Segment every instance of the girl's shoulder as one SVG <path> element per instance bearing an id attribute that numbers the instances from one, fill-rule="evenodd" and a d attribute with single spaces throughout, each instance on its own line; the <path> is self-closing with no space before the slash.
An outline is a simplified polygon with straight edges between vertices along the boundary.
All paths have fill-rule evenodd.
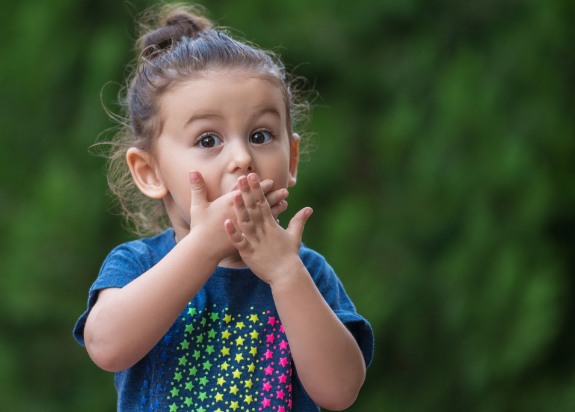
<path id="1" fill-rule="evenodd" d="M 113 255 L 119 253 L 125 253 L 127 252 L 136 255 L 161 254 L 165 254 L 175 246 L 175 237 L 173 229 L 170 228 L 159 234 L 153 236 L 131 240 L 123 243 L 117 246 L 111 251 L 109 255 Z"/>
<path id="2" fill-rule="evenodd" d="M 335 272 L 324 256 L 316 250 L 310 248 L 302 243 L 299 253 L 300 258 L 309 272 L 317 283 L 320 279 L 319 278 L 337 279 Z"/>
<path id="3" fill-rule="evenodd" d="M 109 252 L 102 265 L 102 270 L 111 265 L 113 267 L 120 263 L 123 267 L 130 261 L 132 265 L 136 265 L 146 269 L 154 265 L 162 259 L 176 244 L 173 229 L 169 229 L 159 234 L 150 237 L 137 239 L 128 241 L 117 246 Z"/>

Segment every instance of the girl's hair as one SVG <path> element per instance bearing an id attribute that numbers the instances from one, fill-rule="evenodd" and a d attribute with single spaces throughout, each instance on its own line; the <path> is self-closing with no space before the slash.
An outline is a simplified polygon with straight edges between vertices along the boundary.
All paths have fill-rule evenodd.
<path id="1" fill-rule="evenodd" d="M 246 42 L 233 39 L 224 29 L 216 29 L 197 7 L 180 4 L 171 4 L 148 10 L 141 22 L 141 35 L 136 43 L 138 57 L 121 102 L 124 112 L 120 130 L 110 144 L 108 156 L 108 183 L 132 229 L 139 235 L 157 233 L 166 228 L 168 223 L 164 207 L 161 201 L 147 198 L 137 189 L 125 160 L 126 152 L 131 146 L 153 153 L 155 141 L 161 132 L 162 122 L 160 115 L 160 98 L 177 84 L 210 70 L 242 70 L 271 79 L 281 87 L 285 98 L 288 120 L 288 131 L 290 136 L 293 129 L 307 118 L 309 108 L 308 101 L 298 99 L 293 86 L 294 82 L 287 75 L 284 65 L 274 53 L 262 50 Z"/>

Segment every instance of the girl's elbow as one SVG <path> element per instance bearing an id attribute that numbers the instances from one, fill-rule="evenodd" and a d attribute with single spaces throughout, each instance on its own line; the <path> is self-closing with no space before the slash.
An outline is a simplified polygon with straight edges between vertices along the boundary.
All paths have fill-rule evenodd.
<path id="1" fill-rule="evenodd" d="M 332 411 L 341 411 L 346 409 L 352 406 L 356 400 L 358 395 L 359 391 L 353 393 L 342 393 L 334 394 L 328 398 L 320 402 L 316 403 L 324 409 Z"/>
<path id="2" fill-rule="evenodd" d="M 110 347 L 106 345 L 97 344 L 86 340 L 86 348 L 89 356 L 94 363 L 100 368 L 109 372 L 117 372 L 128 369 L 129 367 L 134 366 L 121 353 L 118 349 Z"/>
<path id="3" fill-rule="evenodd" d="M 331 386 L 336 390 L 331 390 L 322 394 L 317 397 L 316 402 L 319 405 L 323 408 L 332 411 L 342 411 L 352 406 L 356 401 L 365 378 L 365 374 L 356 380 L 352 380 L 343 386 L 339 385 L 335 385 Z"/>

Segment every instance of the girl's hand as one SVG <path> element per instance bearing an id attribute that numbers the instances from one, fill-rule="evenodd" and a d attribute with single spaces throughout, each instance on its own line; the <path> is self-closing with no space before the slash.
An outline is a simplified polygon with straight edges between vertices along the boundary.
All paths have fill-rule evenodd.
<path id="1" fill-rule="evenodd" d="M 239 192 L 233 194 L 233 199 L 235 211 L 235 221 L 229 218 L 225 222 L 225 230 L 232 244 L 238 251 L 242 259 L 256 275 L 270 285 L 289 273 L 294 263 L 299 262 L 299 250 L 305 224 L 312 212 L 312 208 L 305 208 L 299 211 L 291 220 L 287 229 L 283 229 L 276 220 L 262 189 L 263 183 L 260 183 L 256 174 L 252 173 L 246 177 L 244 176 L 238 179 Z"/>
<path id="2" fill-rule="evenodd" d="M 190 217 L 190 233 L 198 231 L 202 232 L 202 236 L 214 247 L 213 251 L 220 259 L 236 251 L 235 247 L 232 246 L 224 230 L 222 230 L 222 223 L 227 219 L 233 219 L 235 222 L 234 197 L 240 193 L 239 189 L 223 195 L 211 202 L 208 200 L 205 182 L 200 172 L 190 171 L 191 194 Z M 287 204 L 286 200 L 288 193 L 287 189 L 272 190 L 273 184 L 272 180 L 267 179 L 261 183 L 261 190 L 265 195 L 264 200 L 271 212 L 274 218 L 287 209 Z"/>

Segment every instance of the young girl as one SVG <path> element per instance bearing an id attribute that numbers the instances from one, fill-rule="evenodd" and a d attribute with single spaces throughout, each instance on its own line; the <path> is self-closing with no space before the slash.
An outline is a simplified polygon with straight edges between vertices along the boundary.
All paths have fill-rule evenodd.
<path id="1" fill-rule="evenodd" d="M 125 131 L 119 135 L 110 170 L 111 186 L 132 219 L 145 227 L 160 222 L 156 207 L 134 196 L 137 191 L 161 207 L 171 225 L 159 234 L 120 245 L 107 256 L 89 293 L 87 311 L 79 318 L 73 334 L 85 346 L 92 360 L 101 368 L 115 373 L 119 411 L 318 411 L 320 406 L 332 410 L 345 409 L 355 401 L 373 353 L 373 335 L 369 323 L 358 314 L 336 275 L 321 255 L 300 244 L 304 226 L 312 212 L 309 207 L 298 211 L 284 230 L 275 217 L 286 209 L 287 188 L 296 184 L 300 138 L 292 129 L 298 109 L 283 67 L 274 55 L 234 39 L 189 8 L 180 5 L 161 8 L 155 25 L 139 39 L 140 56 L 128 88 L 126 101 L 127 117 Z"/>

